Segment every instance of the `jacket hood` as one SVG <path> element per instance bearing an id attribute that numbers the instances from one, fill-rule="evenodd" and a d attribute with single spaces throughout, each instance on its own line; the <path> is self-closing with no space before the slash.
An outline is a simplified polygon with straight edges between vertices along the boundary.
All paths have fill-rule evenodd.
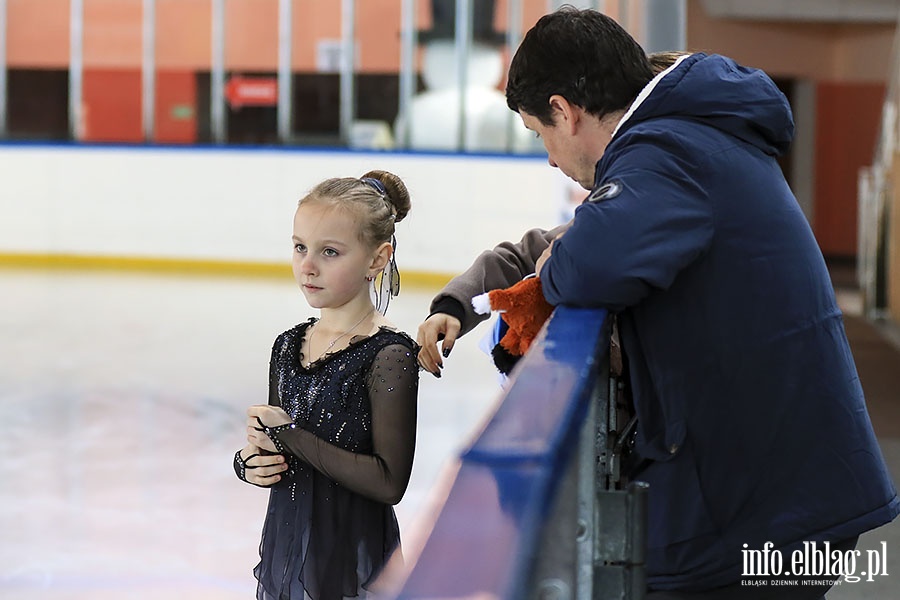
<path id="1" fill-rule="evenodd" d="M 742 66 L 727 57 L 699 53 L 688 56 L 649 83 L 640 95 L 619 127 L 620 132 L 646 119 L 663 117 L 686 118 L 701 121 L 755 146 L 769 155 L 781 155 L 787 150 L 793 137 L 794 125 L 790 107 L 785 96 L 763 71 Z"/>

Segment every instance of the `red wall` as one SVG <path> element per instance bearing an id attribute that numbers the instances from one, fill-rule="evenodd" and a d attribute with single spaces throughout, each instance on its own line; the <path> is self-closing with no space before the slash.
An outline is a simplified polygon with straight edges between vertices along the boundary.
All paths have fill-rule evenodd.
<path id="1" fill-rule="evenodd" d="M 139 71 L 127 70 L 85 69 L 83 76 L 84 140 L 89 141 L 99 141 L 140 142 L 143 138 L 141 120 L 141 75 Z"/>
<path id="2" fill-rule="evenodd" d="M 83 140 L 95 142 L 143 142 L 141 74 L 139 70 L 103 69 L 86 69 L 84 73 L 83 90 L 83 102 L 85 125 Z M 185 72 L 159 71 L 156 78 L 155 135 L 152 141 L 163 143 L 192 143 L 196 141 L 196 85 L 193 73 Z"/>
<path id="3" fill-rule="evenodd" d="M 822 82 L 817 84 L 816 118 L 815 199 L 813 227 L 823 253 L 827 256 L 855 256 L 857 252 L 857 183 L 859 168 L 872 164 L 885 94 L 885 85 L 877 83 L 840 83 Z"/>
<path id="4" fill-rule="evenodd" d="M 192 143 L 196 141 L 196 122 L 197 98 L 196 81 L 193 72 L 175 71 L 158 71 L 156 78 L 155 137 L 154 141 L 162 143 Z"/>

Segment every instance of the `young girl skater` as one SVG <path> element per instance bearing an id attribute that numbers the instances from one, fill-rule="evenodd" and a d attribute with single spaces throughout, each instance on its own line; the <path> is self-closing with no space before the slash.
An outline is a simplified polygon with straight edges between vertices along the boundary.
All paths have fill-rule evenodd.
<path id="1" fill-rule="evenodd" d="M 415 442 L 418 377 L 417 346 L 408 335 L 395 330 L 383 315 L 388 300 L 399 291 L 399 278 L 394 260 L 394 224 L 407 214 L 411 200 L 400 178 L 383 171 L 371 171 L 361 178 L 328 179 L 320 184 L 298 203 L 293 225 L 293 273 L 309 305 L 320 310 L 320 315 L 277 336 L 271 353 L 268 404 L 248 408 L 247 445 L 234 456 L 235 472 L 243 481 L 271 489 L 260 549 L 261 563 L 253 570 L 258 582 L 257 600 L 329 600 L 366 597 L 368 588 L 399 544 L 399 529 L 392 505 L 402 498 L 410 476 Z"/>

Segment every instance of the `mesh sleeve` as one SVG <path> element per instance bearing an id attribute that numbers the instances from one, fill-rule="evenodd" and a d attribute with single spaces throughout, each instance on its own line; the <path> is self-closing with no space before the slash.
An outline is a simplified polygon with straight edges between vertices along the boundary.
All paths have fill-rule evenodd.
<path id="1" fill-rule="evenodd" d="M 391 344 L 379 351 L 368 374 L 367 387 L 371 403 L 372 421 L 373 455 L 359 454 L 339 448 L 300 428 L 285 429 L 276 435 L 286 450 L 346 488 L 374 500 L 390 504 L 398 503 L 405 492 L 411 472 L 415 447 L 418 374 L 416 355 L 411 349 L 401 344 Z"/>

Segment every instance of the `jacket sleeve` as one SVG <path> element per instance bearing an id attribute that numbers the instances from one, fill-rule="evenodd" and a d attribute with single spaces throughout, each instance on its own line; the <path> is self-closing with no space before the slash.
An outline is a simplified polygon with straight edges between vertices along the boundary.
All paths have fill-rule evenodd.
<path id="1" fill-rule="evenodd" d="M 367 387 L 371 404 L 373 454 L 355 453 L 338 447 L 299 427 L 285 429 L 277 434 L 278 439 L 288 452 L 348 489 L 374 500 L 395 505 L 404 495 L 411 472 L 415 447 L 418 376 L 417 354 L 402 344 L 392 344 L 379 351 L 367 378 Z"/>
<path id="2" fill-rule="evenodd" d="M 540 275 L 545 296 L 549 303 L 604 308 L 616 312 L 638 303 L 654 289 L 668 289 L 679 272 L 703 254 L 711 244 L 714 228 L 714 210 L 705 189 L 699 184 L 697 174 L 703 167 L 689 164 L 676 154 L 649 144 L 634 144 L 618 159 L 630 168 L 607 167 L 610 176 L 600 184 L 611 184 L 617 191 L 614 196 L 590 200 L 577 208 L 572 226 L 553 246 L 552 254 L 542 268 Z"/>
<path id="3" fill-rule="evenodd" d="M 528 230 L 519 242 L 503 242 L 491 250 L 483 252 L 465 272 L 451 280 L 433 300 L 430 308 L 431 314 L 438 312 L 447 312 L 461 318 L 462 327 L 460 336 L 467 333 L 490 315 L 476 314 L 471 304 L 472 297 L 496 289 L 504 289 L 513 285 L 534 272 L 536 262 L 542 253 L 556 237 L 566 230 L 567 224 L 550 230 L 536 229 Z M 448 301 L 458 303 L 458 311 L 442 310 L 442 306 L 447 306 Z"/>

